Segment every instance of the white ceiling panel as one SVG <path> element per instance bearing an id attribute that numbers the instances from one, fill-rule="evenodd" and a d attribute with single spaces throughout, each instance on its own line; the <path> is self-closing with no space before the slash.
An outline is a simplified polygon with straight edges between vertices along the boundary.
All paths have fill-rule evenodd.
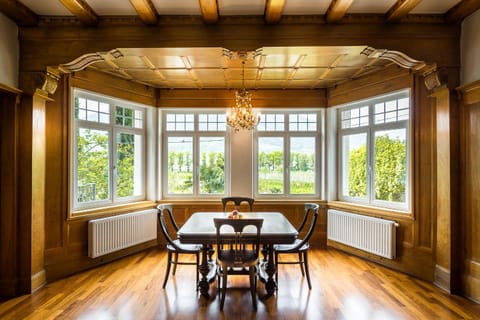
<path id="1" fill-rule="evenodd" d="M 265 10 L 265 0 L 244 0 L 240 1 L 236 0 L 218 0 L 219 11 L 220 15 L 263 15 Z"/>
<path id="2" fill-rule="evenodd" d="M 329 6 L 330 1 L 323 1 L 301 0 L 297 0 L 293 1 L 286 1 L 283 13 L 285 15 L 320 15 L 325 13 Z"/>
<path id="3" fill-rule="evenodd" d="M 355 0 L 347 11 L 348 14 L 353 13 L 372 13 L 383 14 L 387 12 L 393 5 L 397 1 L 395 0 Z"/>
<path id="4" fill-rule="evenodd" d="M 458 3 L 461 1 L 459 0 L 423 0 L 409 13 L 416 14 L 443 14 Z"/>
<path id="5" fill-rule="evenodd" d="M 97 15 L 136 15 L 136 11 L 128 0 L 85 0 L 88 4 L 93 10 Z"/>
<path id="6" fill-rule="evenodd" d="M 19 1 L 29 8 L 38 15 L 53 16 L 72 16 L 73 14 L 64 6 L 63 6 L 59 0 L 45 0 L 41 1 L 37 0 L 21 0 Z"/>
<path id="7" fill-rule="evenodd" d="M 153 3 L 157 10 L 160 15 L 201 15 L 200 5 L 199 4 L 199 0 L 178 0 L 174 1 L 170 0 L 152 0 Z"/>

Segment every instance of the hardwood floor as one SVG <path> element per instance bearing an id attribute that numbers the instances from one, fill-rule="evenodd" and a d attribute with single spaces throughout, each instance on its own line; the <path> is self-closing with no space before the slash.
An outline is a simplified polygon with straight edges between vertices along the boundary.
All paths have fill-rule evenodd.
<path id="1" fill-rule="evenodd" d="M 298 265 L 280 265 L 278 292 L 266 301 L 259 301 L 257 313 L 253 311 L 249 290 L 248 277 L 238 276 L 229 277 L 229 287 L 236 287 L 227 290 L 224 311 L 219 312 L 216 285 L 212 283 L 210 300 L 199 296 L 194 285 L 195 274 L 193 266 L 178 266 L 177 275 L 169 278 L 166 289 L 161 287 L 165 270 L 166 252 L 160 249 L 154 249 L 51 283 L 34 293 L 0 303 L 0 319 L 79 319 L 83 320 L 124 319 L 322 319 L 382 319 L 480 319 L 480 305 L 460 297 L 447 294 L 433 285 L 333 249 L 323 250 L 310 250 L 310 268 L 313 288 L 309 292 L 305 277 L 301 277 Z M 265 293 L 263 284 L 259 283 L 259 294 Z"/>

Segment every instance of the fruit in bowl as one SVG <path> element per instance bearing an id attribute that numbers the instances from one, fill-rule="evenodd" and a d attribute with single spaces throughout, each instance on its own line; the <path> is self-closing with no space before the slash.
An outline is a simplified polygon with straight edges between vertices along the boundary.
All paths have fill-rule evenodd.
<path id="1" fill-rule="evenodd" d="M 231 219 L 240 219 L 242 218 L 242 214 L 237 210 L 233 210 L 230 214 L 229 212 L 228 218 Z"/>

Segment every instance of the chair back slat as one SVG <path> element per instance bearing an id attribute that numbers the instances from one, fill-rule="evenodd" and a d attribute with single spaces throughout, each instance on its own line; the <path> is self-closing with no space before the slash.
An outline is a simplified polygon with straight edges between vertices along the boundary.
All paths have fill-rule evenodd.
<path id="1" fill-rule="evenodd" d="M 251 211 L 253 211 L 254 198 L 244 197 L 223 197 L 222 199 L 223 211 L 226 212 L 226 208 L 228 203 L 233 202 L 235 207 L 235 209 L 239 209 L 241 204 L 244 202 L 248 203 L 249 209 Z"/>

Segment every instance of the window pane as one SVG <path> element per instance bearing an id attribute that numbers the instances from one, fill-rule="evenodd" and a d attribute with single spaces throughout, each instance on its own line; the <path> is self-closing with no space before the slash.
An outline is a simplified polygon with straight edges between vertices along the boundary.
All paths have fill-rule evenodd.
<path id="1" fill-rule="evenodd" d="M 224 161 L 225 141 L 224 137 L 200 137 L 200 143 L 199 147 L 200 151 L 200 175 L 199 179 L 200 183 L 200 194 L 223 194 L 224 192 L 225 175 L 224 170 Z"/>
<path id="2" fill-rule="evenodd" d="M 367 136 L 365 132 L 360 134 L 344 135 L 342 141 L 342 169 L 342 191 L 344 196 L 360 198 L 365 198 L 367 193 L 367 161 L 366 142 Z"/>
<path id="3" fill-rule="evenodd" d="M 284 194 L 284 162 L 283 137 L 260 137 L 258 140 L 258 194 Z"/>
<path id="4" fill-rule="evenodd" d="M 374 177 L 375 185 L 375 199 L 392 202 L 402 203 L 406 202 L 407 159 L 406 129 L 395 129 L 397 130 L 379 131 L 375 133 L 375 161 L 374 159 L 375 171 Z"/>
<path id="5" fill-rule="evenodd" d="M 117 173 L 116 186 L 117 197 L 128 197 L 141 195 L 143 192 L 143 165 L 142 136 L 133 134 L 121 133 L 116 134 L 116 146 L 117 150 L 116 169 Z"/>
<path id="6" fill-rule="evenodd" d="M 109 198 L 109 149 L 108 147 L 109 135 L 108 131 L 79 128 L 77 140 L 77 175 L 76 180 L 77 184 L 76 188 L 77 200 L 79 204 L 101 200 L 105 200 Z"/>
<path id="7" fill-rule="evenodd" d="M 166 115 L 166 127 L 168 131 L 193 131 L 194 129 L 194 118 L 193 114 L 189 114 L 179 113 L 178 114 L 172 113 L 174 114 L 170 113 Z"/>
<path id="8" fill-rule="evenodd" d="M 193 141 L 192 137 L 168 137 L 167 153 L 168 157 L 168 162 L 167 166 L 168 174 L 168 194 L 189 194 L 193 193 L 193 165 L 192 161 L 193 147 Z"/>
<path id="9" fill-rule="evenodd" d="M 292 137 L 290 140 L 290 194 L 315 194 L 315 137 Z"/>

